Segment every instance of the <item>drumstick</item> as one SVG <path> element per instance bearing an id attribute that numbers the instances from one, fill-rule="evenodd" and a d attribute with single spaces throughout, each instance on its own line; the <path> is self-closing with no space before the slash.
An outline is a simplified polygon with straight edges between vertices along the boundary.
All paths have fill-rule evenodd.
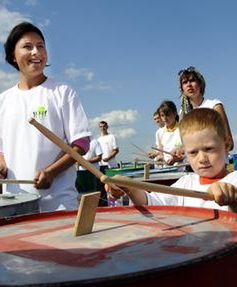
<path id="1" fill-rule="evenodd" d="M 58 146 L 65 152 L 67 153 L 82 166 L 96 176 L 101 182 L 109 184 L 116 184 L 121 186 L 138 188 L 139 189 L 145 189 L 145 190 L 181 196 L 186 196 L 196 198 L 200 198 L 206 200 L 214 200 L 214 196 L 210 193 L 184 189 L 171 187 L 158 184 L 143 182 L 139 182 L 129 178 L 121 176 L 111 177 L 106 176 L 100 171 L 96 167 L 86 160 L 77 152 L 56 135 L 38 122 L 33 118 L 29 119 L 29 123 L 35 126 L 41 133 Z"/>
<path id="2" fill-rule="evenodd" d="M 142 154 L 149 158 L 148 153 L 144 150 L 133 143 L 130 143 L 140 151 L 142 152 Z"/>
<path id="3" fill-rule="evenodd" d="M 161 152 L 164 153 L 171 155 L 174 155 L 172 153 L 156 147 L 150 147 L 153 149 Z"/>
<path id="4" fill-rule="evenodd" d="M 25 180 L 9 179 L 0 179 L 0 184 L 34 184 L 34 181 L 32 180 Z"/>

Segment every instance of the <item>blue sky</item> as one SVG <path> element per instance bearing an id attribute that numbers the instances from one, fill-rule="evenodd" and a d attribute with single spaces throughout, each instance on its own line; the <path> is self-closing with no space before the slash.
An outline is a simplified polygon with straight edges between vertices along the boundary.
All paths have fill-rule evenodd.
<path id="1" fill-rule="evenodd" d="M 179 109 L 179 93 L 177 72 L 181 69 L 190 66 L 195 66 L 205 77 L 207 84 L 205 96 L 222 100 L 230 123 L 235 142 L 237 138 L 237 123 L 236 119 L 237 101 L 237 93 L 236 89 L 237 79 L 237 1 L 231 0 L 77 0 L 0 0 L 0 92 L 16 83 L 18 78 L 17 72 L 4 62 L 3 44 L 10 29 L 16 24 L 24 20 L 29 20 L 41 28 L 46 38 L 50 67 L 45 70 L 47 75 L 66 82 L 77 90 L 89 119 L 92 132 L 96 137 L 98 133 L 97 122 L 102 119 L 108 121 L 111 131 L 117 136 L 120 148 L 119 160 L 132 160 L 136 157 L 143 158 L 133 144 L 146 151 L 154 144 L 154 136 L 156 128 L 152 118 L 153 113 L 161 102 L 168 99 L 174 101 Z"/>

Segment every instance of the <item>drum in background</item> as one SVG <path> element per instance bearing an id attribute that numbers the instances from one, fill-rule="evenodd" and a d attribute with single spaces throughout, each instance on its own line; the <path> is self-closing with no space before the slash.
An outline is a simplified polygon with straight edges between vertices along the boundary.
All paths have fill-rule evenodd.
<path id="1" fill-rule="evenodd" d="M 40 196 L 35 194 L 25 193 L 11 194 L 13 193 L 3 193 L 5 194 L 0 194 L 0 218 L 5 217 L 17 216 L 27 214 L 38 213 L 39 211 L 39 202 Z"/>
<path id="2" fill-rule="evenodd" d="M 237 215 L 233 213 L 215 210 L 195 208 L 173 207 L 118 207 L 116 208 L 98 208 L 92 233 L 78 237 L 72 237 L 72 231 L 76 216 L 76 212 L 59 212 L 39 214 L 9 219 L 0 219 L 0 286 L 131 286 L 137 287 L 142 286 L 195 286 L 229 286 L 234 279 L 236 271 L 234 267 L 237 261 Z"/>

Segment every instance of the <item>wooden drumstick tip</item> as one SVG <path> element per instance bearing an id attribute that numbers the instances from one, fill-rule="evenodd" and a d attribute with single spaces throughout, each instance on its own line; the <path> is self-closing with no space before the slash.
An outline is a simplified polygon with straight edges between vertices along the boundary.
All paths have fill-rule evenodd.
<path id="1" fill-rule="evenodd" d="M 36 120 L 32 117 L 33 118 L 31 118 L 27 121 L 31 124 Z"/>
<path id="2" fill-rule="evenodd" d="M 105 175 L 103 175 L 100 177 L 100 181 L 105 184 L 106 183 L 110 182 L 109 181 L 109 177 Z"/>

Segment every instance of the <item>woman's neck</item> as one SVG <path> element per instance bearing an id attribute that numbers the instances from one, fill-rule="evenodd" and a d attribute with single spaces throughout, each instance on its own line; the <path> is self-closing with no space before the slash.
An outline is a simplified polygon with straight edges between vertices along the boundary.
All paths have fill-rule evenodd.
<path id="1" fill-rule="evenodd" d="M 43 74 L 40 75 L 34 78 L 30 77 L 32 78 L 26 78 L 25 76 L 21 76 L 20 79 L 19 83 L 18 84 L 18 88 L 22 90 L 28 90 L 40 85 L 41 84 L 48 78 Z"/>
<path id="2" fill-rule="evenodd" d="M 174 131 L 177 127 L 177 125 L 178 127 L 177 122 L 174 122 L 172 125 L 168 126 L 166 126 L 166 130 L 170 132 Z"/>
<path id="3" fill-rule="evenodd" d="M 198 107 L 201 105 L 204 99 L 204 97 L 200 95 L 199 96 L 194 98 L 195 99 L 190 99 L 191 103 L 193 107 L 193 108 Z"/>

